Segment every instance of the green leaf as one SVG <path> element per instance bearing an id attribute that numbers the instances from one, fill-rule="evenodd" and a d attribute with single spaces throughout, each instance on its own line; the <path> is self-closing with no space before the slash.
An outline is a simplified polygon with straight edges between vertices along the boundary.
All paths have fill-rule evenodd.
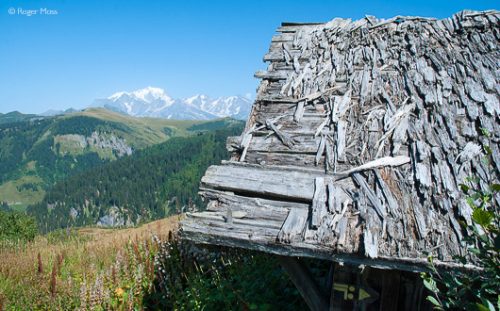
<path id="1" fill-rule="evenodd" d="M 480 128 L 482 135 L 483 135 L 487 137 L 491 136 L 490 135 L 490 132 L 488 131 L 489 130 L 483 127 Z"/>
<path id="2" fill-rule="evenodd" d="M 480 303 L 476 303 L 475 305 L 477 308 L 477 310 L 482 311 L 491 311 L 491 309 L 490 309 L 482 304 Z M 495 309 L 493 309 L 493 311 L 495 311 Z"/>
<path id="3" fill-rule="evenodd" d="M 459 184 L 460 188 L 462 191 L 463 192 L 466 194 L 467 194 L 470 188 L 470 187 L 464 184 L 460 184 L 460 186 Z"/>
<path id="4" fill-rule="evenodd" d="M 424 286 L 430 291 L 434 293 L 437 293 L 438 291 L 438 287 L 437 289 L 436 283 L 433 279 L 429 278 L 430 279 L 424 279 L 423 282 Z"/>
<path id="5" fill-rule="evenodd" d="M 492 222 L 494 218 L 494 213 L 490 211 L 488 211 L 478 208 L 476 208 L 473 212 L 472 217 L 473 221 L 480 225 L 481 226 L 485 227 L 489 226 Z"/>
<path id="6" fill-rule="evenodd" d="M 479 249 L 478 248 L 474 248 L 473 247 L 469 248 L 469 251 L 474 254 L 477 255 L 479 255 L 481 253 Z"/>
<path id="7" fill-rule="evenodd" d="M 426 299 L 427 300 L 431 302 L 437 309 L 443 310 L 442 306 L 441 305 L 436 299 L 435 297 L 431 296 L 427 296 Z"/>
<path id="8" fill-rule="evenodd" d="M 491 155 L 492 154 L 492 150 L 488 145 L 484 145 L 483 147 L 486 152 L 487 155 Z"/>
<path id="9" fill-rule="evenodd" d="M 478 192 L 476 192 L 470 196 L 473 200 L 477 200 L 481 198 L 482 196 L 482 194 Z"/>
<path id="10" fill-rule="evenodd" d="M 499 192 L 500 190 L 500 184 L 493 184 L 489 186 L 491 187 L 490 188 L 491 192 Z"/>
<path id="11" fill-rule="evenodd" d="M 495 311 L 495 307 L 488 299 L 484 298 L 481 299 L 484 306 L 485 305 L 487 306 L 489 311 Z"/>
<path id="12" fill-rule="evenodd" d="M 468 197 L 467 196 L 466 201 L 468 204 L 472 209 L 477 208 L 477 207 L 473 198 L 472 197 Z"/>

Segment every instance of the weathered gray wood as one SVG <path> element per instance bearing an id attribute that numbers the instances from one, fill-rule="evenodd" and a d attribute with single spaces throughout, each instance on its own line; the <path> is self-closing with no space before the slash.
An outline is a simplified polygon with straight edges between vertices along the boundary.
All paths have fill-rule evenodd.
<path id="1" fill-rule="evenodd" d="M 296 141 L 288 135 L 280 130 L 274 123 L 271 119 L 266 119 L 265 124 L 268 129 L 273 131 L 283 144 L 289 148 L 292 148 L 296 143 Z"/>
<path id="2" fill-rule="evenodd" d="M 277 152 L 298 153 L 305 154 L 303 153 L 315 154 L 317 153 L 319 144 L 321 139 L 320 137 L 316 138 L 312 136 L 294 136 L 294 141 L 297 141 L 296 146 L 290 148 L 282 143 L 278 137 L 273 135 L 268 137 L 262 136 L 252 136 L 252 145 L 251 143 L 247 151 Z M 233 148 L 229 151 L 234 151 L 237 149 Z"/>
<path id="3" fill-rule="evenodd" d="M 318 165 L 325 151 L 326 143 L 326 136 L 324 135 L 322 135 L 321 138 L 318 148 L 315 158 L 315 164 Z"/>
<path id="4" fill-rule="evenodd" d="M 284 243 L 288 243 L 299 242 L 303 240 L 303 233 L 307 224 L 308 216 L 309 213 L 308 208 L 295 208 L 291 209 L 278 234 L 277 238 L 279 242 Z"/>
<path id="5" fill-rule="evenodd" d="M 245 162 L 247 163 L 265 165 L 298 165 L 308 167 L 313 167 L 317 166 L 324 167 L 324 157 L 320 157 L 318 162 L 316 164 L 316 157 L 313 155 L 306 155 L 298 153 L 267 152 L 252 151 L 247 154 Z M 339 169 L 346 170 L 347 166 L 343 164 L 339 164 Z"/>
<path id="6" fill-rule="evenodd" d="M 208 212 L 190 213 L 186 213 L 187 217 L 191 217 L 197 219 L 216 222 L 224 222 L 228 224 L 228 226 L 233 225 L 249 225 L 253 227 L 260 228 L 258 227 L 269 229 L 281 229 L 282 225 L 282 221 L 272 221 L 268 219 L 264 220 L 249 219 L 245 219 L 245 214 L 240 211 L 233 211 L 232 209 L 228 209 L 224 212 Z"/>
<path id="7" fill-rule="evenodd" d="M 263 198 L 240 196 L 230 192 L 226 192 L 201 188 L 200 194 L 203 198 L 218 204 L 207 207 L 207 210 L 214 211 L 224 211 L 230 208 L 235 211 L 242 210 L 247 212 L 247 218 L 252 218 L 254 214 L 259 216 L 254 216 L 263 219 L 268 219 L 280 221 L 284 221 L 290 209 L 308 209 L 310 205 L 303 203 L 299 203 L 286 201 L 270 200 Z"/>
<path id="8" fill-rule="evenodd" d="M 271 253 L 276 255 L 300 257 L 309 257 L 328 260 L 355 265 L 366 265 L 381 269 L 392 269 L 415 272 L 420 272 L 429 271 L 426 267 L 427 259 L 405 257 L 395 258 L 380 256 L 376 259 L 372 259 L 354 256 L 347 254 L 333 254 L 329 248 L 305 243 L 283 244 L 278 244 L 271 242 L 276 239 L 261 240 L 262 243 L 256 243 L 257 240 L 249 229 L 243 231 L 234 235 L 226 229 L 222 229 L 214 228 L 218 232 L 208 230 L 206 226 L 183 220 L 182 225 L 182 229 L 181 233 L 182 237 L 190 240 L 196 243 L 209 244 L 243 248 Z M 450 262 L 444 262 L 434 259 L 435 266 L 447 269 L 470 270 L 479 270 L 475 265 L 463 265 Z"/>
<path id="9" fill-rule="evenodd" d="M 252 137 L 251 131 L 248 132 L 243 134 L 242 137 L 239 148 L 240 148 L 243 150 L 241 155 L 240 160 L 242 162 L 245 160 L 246 154 L 251 141 Z"/>
<path id="10" fill-rule="evenodd" d="M 303 116 L 305 108 L 304 109 L 305 101 L 301 101 L 297 103 L 297 105 L 296 110 L 294 114 L 294 120 L 299 123 Z"/>
<path id="11" fill-rule="evenodd" d="M 271 41 L 274 42 L 286 42 L 293 41 L 294 37 L 294 34 L 287 33 L 284 33 L 280 34 L 273 36 Z"/>
<path id="12" fill-rule="evenodd" d="M 374 168 L 383 167 L 400 166 L 406 164 L 410 162 L 410 158 L 405 156 L 398 156 L 396 157 L 386 157 L 377 159 L 356 167 L 344 172 L 339 172 L 336 176 L 345 176 L 359 172 L 372 169 Z"/>
<path id="13" fill-rule="evenodd" d="M 311 201 L 313 196 L 314 188 L 314 179 L 318 176 L 310 172 L 296 172 L 284 170 L 275 167 L 267 168 L 249 167 L 230 165 L 214 166 L 209 167 L 201 181 L 202 187 L 210 188 L 218 190 L 234 191 L 238 192 L 244 189 L 244 192 L 253 193 L 259 193 L 263 196 L 267 196 L 277 198 L 285 198 L 295 200 Z"/>
<path id="14" fill-rule="evenodd" d="M 388 266 L 392 263 L 426 265 L 424 251 L 431 249 L 445 266 L 452 266 L 453 256 L 464 251 L 459 242 L 463 234 L 456 217 L 463 217 L 470 222 L 471 212 L 462 206 L 463 196 L 457 185 L 468 175 L 477 174 L 480 179 L 478 186 L 485 188 L 489 179 L 498 180 L 498 170 L 489 170 L 480 161 L 482 145 L 488 144 L 493 149 L 492 162 L 495 168 L 500 167 L 498 121 L 500 90 L 498 78 L 500 50 L 498 40 L 500 13 L 458 14 L 451 19 L 435 20 L 401 16 L 386 22 L 370 16 L 358 21 L 338 19 L 326 24 L 311 26 L 296 25 L 284 27 L 271 44 L 266 60 L 270 62 L 268 69 L 260 75 L 262 80 L 252 112 L 246 126 L 245 135 L 251 134 L 251 140 L 228 139 L 228 148 L 232 153 L 231 159 L 244 165 L 225 164 L 216 169 L 210 168 L 202 184 L 202 193 L 211 191 L 232 192 L 238 202 L 224 201 L 217 197 L 209 198 L 209 211 L 215 213 L 212 222 L 225 222 L 221 227 L 236 226 L 236 221 L 253 221 L 256 228 L 266 223 L 264 216 L 284 220 L 289 210 L 283 202 L 303 204 L 314 210 L 315 228 L 305 228 L 304 241 L 286 244 L 286 253 L 309 254 L 320 259 L 323 250 L 330 253 L 330 259 L 363 257 L 362 261 Z M 244 234 L 253 236 L 249 240 L 254 243 L 256 237 L 263 237 L 255 248 L 274 251 L 277 236 L 267 238 L 266 234 L 246 229 L 237 233 L 238 245 L 249 247 Z M 267 199 L 271 212 L 262 216 L 249 213 L 254 208 L 260 213 L 265 208 L 256 205 L 255 199 Z M 315 178 L 322 178 L 325 190 L 315 196 L 314 185 Z M 481 138 L 480 127 L 490 131 L 490 139 Z M 276 207 L 270 203 L 275 200 L 281 205 Z M 229 234 L 224 243 L 231 243 Z M 328 197 L 319 199 L 321 193 Z"/>
<path id="15" fill-rule="evenodd" d="M 358 173 L 356 173 L 352 174 L 352 176 L 355 181 L 361 188 L 366 195 L 372 205 L 377 213 L 381 220 L 384 220 L 386 213 L 385 208 L 375 194 L 372 189 L 370 189 L 364 177 L 362 176 Z"/>
<path id="16" fill-rule="evenodd" d="M 339 213 L 341 213 L 343 206 L 344 205 L 348 202 L 350 198 L 342 188 L 342 187 L 337 184 L 336 184 L 331 180 L 329 180 L 327 185 L 328 191 L 328 207 L 330 212 L 334 214 Z"/>
<path id="17" fill-rule="evenodd" d="M 286 79 L 288 75 L 286 72 L 273 72 L 261 71 L 257 71 L 254 76 L 257 78 L 261 79 L 274 80 L 286 80 Z"/>
<path id="18" fill-rule="evenodd" d="M 382 177 L 377 168 L 374 172 L 377 184 L 381 189 L 385 199 L 389 211 L 392 215 L 397 217 L 400 216 L 399 205 L 396 200 L 391 190 Z"/>
<path id="19" fill-rule="evenodd" d="M 312 200 L 311 215 L 311 224 L 312 228 L 318 228 L 321 224 L 324 216 L 325 216 L 327 208 L 326 202 L 327 200 L 327 192 L 326 188 L 325 179 L 321 177 L 316 177 L 314 183 L 314 194 Z"/>

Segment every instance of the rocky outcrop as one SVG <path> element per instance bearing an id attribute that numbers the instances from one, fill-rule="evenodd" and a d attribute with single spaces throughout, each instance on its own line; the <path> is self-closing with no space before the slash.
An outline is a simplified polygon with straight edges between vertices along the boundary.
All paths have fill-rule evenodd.
<path id="1" fill-rule="evenodd" d="M 113 134 L 109 135 L 101 134 L 97 132 L 93 132 L 91 136 L 86 138 L 88 145 L 96 148 L 105 149 L 111 149 L 117 152 L 117 155 L 120 157 L 126 155 L 132 155 L 132 148 L 126 143 L 125 139 L 117 137 Z"/>
<path id="2" fill-rule="evenodd" d="M 95 131 L 90 136 L 86 137 L 82 135 L 78 134 L 73 134 L 59 135 L 55 137 L 55 142 L 65 144 L 69 146 L 74 149 L 84 149 L 88 147 L 98 149 L 109 149 L 115 152 L 118 157 L 121 157 L 127 155 L 131 155 L 133 151 L 131 146 L 129 146 L 124 138 L 117 137 L 114 134 L 102 133 Z"/>
<path id="3" fill-rule="evenodd" d="M 99 219 L 96 224 L 97 226 L 104 227 L 112 227 L 131 226 L 134 224 L 126 214 L 125 211 L 116 206 L 113 206 L 109 209 L 107 214 L 99 218 Z"/>

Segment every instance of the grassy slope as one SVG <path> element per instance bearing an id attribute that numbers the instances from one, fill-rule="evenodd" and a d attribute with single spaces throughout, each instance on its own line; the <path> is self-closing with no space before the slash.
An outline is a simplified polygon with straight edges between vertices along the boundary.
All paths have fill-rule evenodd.
<path id="1" fill-rule="evenodd" d="M 21 189 L 21 186 L 29 183 L 41 185 L 44 182 L 37 176 L 31 176 L 27 175 L 14 180 L 8 181 L 0 185 L 0 198 L 2 198 L 2 201 L 6 201 L 12 209 L 20 211 L 24 211 L 28 205 L 33 204 L 42 200 L 45 193 L 44 189 L 39 189 L 35 191 L 31 189 Z"/>
<path id="2" fill-rule="evenodd" d="M 117 229 L 83 228 L 72 234 L 68 237 L 65 232 L 37 237 L 34 242 L 24 244 L 16 247 L 0 245 L 0 310 L 39 309 L 73 309 L 81 303 L 82 290 L 91 296 L 96 279 L 103 278 L 113 278 L 113 268 L 115 278 L 112 290 L 119 288 L 128 289 L 133 280 L 138 258 L 142 256 L 143 261 L 150 260 L 154 250 L 145 247 L 151 240 L 152 234 L 164 239 L 170 230 L 174 230 L 178 225 L 179 215 L 163 219 L 135 228 Z M 52 270 L 55 262 L 59 257 L 60 263 L 55 274 L 55 288 L 51 289 Z M 38 272 L 38 254 L 42 262 L 42 272 Z M 111 268 L 119 261 L 120 267 Z M 125 266 L 127 271 L 121 271 Z"/>
<path id="3" fill-rule="evenodd" d="M 103 120 L 117 122 L 128 126 L 132 129 L 134 134 L 132 135 L 125 133 L 125 138 L 132 144 L 140 148 L 146 147 L 146 146 L 163 142 L 169 137 L 163 128 L 168 128 L 172 130 L 172 136 L 185 136 L 189 134 L 187 129 L 192 126 L 203 123 L 207 121 L 181 120 L 173 120 L 154 118 L 137 118 L 100 108 L 90 108 L 81 112 L 77 112 L 64 117 L 69 117 L 79 115 L 93 117 Z"/>

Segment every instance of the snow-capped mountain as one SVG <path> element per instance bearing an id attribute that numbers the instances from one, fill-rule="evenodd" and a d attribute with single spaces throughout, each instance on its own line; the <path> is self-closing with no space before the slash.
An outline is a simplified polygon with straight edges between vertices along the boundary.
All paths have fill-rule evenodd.
<path id="1" fill-rule="evenodd" d="M 174 104 L 175 100 L 168 96 L 163 89 L 151 87 L 149 87 L 132 92 L 118 92 L 104 99 L 96 99 L 93 106 L 101 106 L 113 110 L 135 116 L 152 116 L 157 113 Z"/>
<path id="2" fill-rule="evenodd" d="M 237 119 L 246 119 L 249 115 L 252 104 L 252 101 L 245 97 L 235 96 L 224 97 L 220 97 L 215 99 L 210 98 L 205 95 L 195 95 L 195 96 L 185 99 L 184 98 L 184 102 L 190 105 L 192 105 L 202 110 L 217 116 L 217 117 L 221 117 L 230 116 Z"/>
<path id="3" fill-rule="evenodd" d="M 139 117 L 155 117 L 173 119 L 192 119 L 205 120 L 226 117 L 231 117 L 239 119 L 246 119 L 249 115 L 252 104 L 251 100 L 245 97 L 237 96 L 221 97 L 213 99 L 205 95 L 197 95 L 183 99 L 174 99 L 167 95 L 163 88 L 147 87 L 146 88 L 130 92 L 118 92 L 106 98 L 95 100 L 93 106 L 97 106 Z"/>

